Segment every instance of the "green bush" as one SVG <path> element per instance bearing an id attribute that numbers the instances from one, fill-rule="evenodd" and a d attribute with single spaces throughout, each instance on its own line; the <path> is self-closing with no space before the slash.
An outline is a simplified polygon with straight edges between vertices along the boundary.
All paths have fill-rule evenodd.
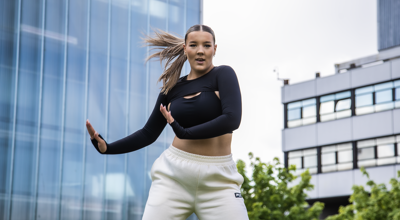
<path id="1" fill-rule="evenodd" d="M 296 166 L 291 166 L 287 169 L 281 165 L 278 158 L 274 158 L 273 163 L 262 163 L 259 158 L 254 158 L 252 153 L 249 153 L 253 173 L 250 180 L 246 175 L 245 169 L 246 165 L 241 159 L 237 163 L 238 172 L 244 177 L 244 182 L 241 189 L 242 196 L 243 196 L 250 220 L 316 220 L 324 208 L 324 204 L 320 202 L 316 202 L 310 207 L 305 200 L 307 195 L 304 190 L 310 190 L 314 188 L 310 182 L 311 176 L 308 170 L 301 174 L 301 180 L 297 185 L 290 187 L 287 185 L 299 177 L 294 174 L 296 170 Z"/>
<path id="2" fill-rule="evenodd" d="M 358 186 L 356 185 L 352 187 L 353 193 L 349 200 L 353 204 L 350 204 L 344 207 L 342 205 L 339 209 L 339 214 L 332 216 L 328 217 L 327 220 L 400 220 L 400 183 L 397 179 L 393 178 L 390 180 L 391 188 L 389 191 L 385 185 L 386 184 L 376 184 L 374 181 L 370 180 L 367 183 L 371 190 L 369 191 L 365 190 L 363 186 Z M 369 175 L 364 168 L 360 168 L 361 172 L 369 179 Z M 398 171 L 398 178 L 400 178 L 400 171 Z"/>

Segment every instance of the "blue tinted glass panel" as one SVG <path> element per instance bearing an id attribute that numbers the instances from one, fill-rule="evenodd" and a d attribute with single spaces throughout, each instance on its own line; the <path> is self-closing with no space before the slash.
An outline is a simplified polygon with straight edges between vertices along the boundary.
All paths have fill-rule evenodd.
<path id="1" fill-rule="evenodd" d="M 376 103 L 380 103 L 392 101 L 392 90 L 390 89 L 388 90 L 380 91 L 375 93 L 375 98 Z"/>
<path id="2" fill-rule="evenodd" d="M 374 86 L 374 90 L 377 91 L 386 89 L 393 88 L 393 82 L 389 82 L 380 84 Z"/>
<path id="3" fill-rule="evenodd" d="M 39 162 L 39 169 L 37 194 L 38 194 L 36 215 L 40 218 L 40 216 L 47 216 L 52 219 L 56 219 L 58 215 L 57 211 L 59 206 L 58 196 L 60 185 L 59 181 L 60 169 L 61 129 L 62 123 L 63 93 L 64 85 L 63 81 L 64 71 L 64 44 L 65 14 L 65 1 L 47 1 L 46 6 L 45 25 L 46 33 L 44 41 L 44 62 L 42 91 L 41 122 Z M 51 32 L 53 37 L 49 37 Z"/>
<path id="4" fill-rule="evenodd" d="M 300 119 L 301 117 L 301 113 L 300 109 L 292 109 L 294 110 L 289 110 L 288 113 L 288 120 L 293 120 Z"/>
<path id="5" fill-rule="evenodd" d="M 303 108 L 305 106 L 316 104 L 316 99 L 314 98 L 312 99 L 304 100 L 303 99 L 302 104 Z"/>
<path id="6" fill-rule="evenodd" d="M 335 96 L 335 98 L 336 100 L 350 97 L 351 96 L 351 92 L 350 91 L 346 91 L 346 92 L 337 93 Z"/>
<path id="7" fill-rule="evenodd" d="M 298 108 L 301 107 L 301 101 L 297 102 L 296 102 L 288 104 L 287 108 L 290 109 Z"/>
<path id="8" fill-rule="evenodd" d="M 329 96 L 324 96 L 320 97 L 320 101 L 321 103 L 324 102 L 331 101 L 335 99 L 335 95 L 327 95 Z"/>
<path id="9" fill-rule="evenodd" d="M 18 92 L 17 96 L 16 129 L 13 176 L 11 211 L 11 219 L 29 219 L 34 216 L 35 206 L 36 175 L 37 153 L 38 118 L 39 110 L 40 86 L 41 46 L 41 38 L 39 33 L 43 30 L 41 24 L 43 11 L 42 10 L 42 1 L 23 0 L 21 7 L 21 24 L 19 68 Z"/>
<path id="10" fill-rule="evenodd" d="M 361 95 L 356 96 L 356 107 L 366 106 L 371 105 L 373 104 L 372 93 L 369 94 Z"/>
<path id="11" fill-rule="evenodd" d="M 400 87 L 400 80 L 396 80 L 398 81 L 394 81 L 394 87 Z"/>
<path id="12" fill-rule="evenodd" d="M 369 93 L 374 91 L 374 87 L 372 86 L 368 86 L 370 87 L 359 88 L 361 89 L 356 89 L 355 92 L 356 95 L 365 93 Z"/>
<path id="13" fill-rule="evenodd" d="M 400 88 L 396 88 L 395 93 L 395 98 L 396 100 L 400 100 Z"/>
<path id="14" fill-rule="evenodd" d="M 95 130 L 99 133 L 107 140 L 106 123 L 107 121 L 106 114 L 108 94 L 106 93 L 109 82 L 107 77 L 108 49 L 108 17 L 109 1 L 95 0 L 90 1 L 91 6 L 90 17 L 90 25 L 89 29 L 90 33 L 89 73 L 88 92 L 88 117 Z M 84 207 L 99 207 L 95 209 L 84 209 L 82 219 L 100 219 L 103 214 L 104 207 L 103 204 L 105 185 L 104 187 L 106 177 L 105 168 L 106 155 L 102 155 L 98 153 L 87 138 L 86 158 L 84 184 Z"/>
<path id="15" fill-rule="evenodd" d="M 351 99 L 344 99 L 346 100 L 341 100 L 337 102 L 336 107 L 336 111 L 339 111 L 349 109 L 351 108 Z"/>
<path id="16" fill-rule="evenodd" d="M 7 204 L 9 200 L 7 196 L 11 189 L 9 184 L 11 175 L 10 176 L 11 166 L 11 155 L 13 132 L 12 133 L 14 113 L 15 83 L 16 77 L 14 64 L 16 60 L 17 33 L 15 24 L 15 20 L 17 17 L 18 12 L 17 1 L 1 1 L 0 12 L 0 68 L 0 136 L 0 158 L 0 218 L 3 218 L 3 214 L 6 213 Z"/>

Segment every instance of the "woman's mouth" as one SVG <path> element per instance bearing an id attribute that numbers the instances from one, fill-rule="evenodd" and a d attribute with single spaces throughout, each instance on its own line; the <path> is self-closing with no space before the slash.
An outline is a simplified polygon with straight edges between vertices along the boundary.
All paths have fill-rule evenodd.
<path id="1" fill-rule="evenodd" d="M 206 60 L 202 58 L 199 58 L 195 59 L 196 63 L 199 64 L 203 64 L 205 61 Z"/>

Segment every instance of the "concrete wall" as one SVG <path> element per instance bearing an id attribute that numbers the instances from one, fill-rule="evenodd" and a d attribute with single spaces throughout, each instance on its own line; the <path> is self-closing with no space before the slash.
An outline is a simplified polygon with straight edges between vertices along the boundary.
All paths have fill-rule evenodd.
<path id="1" fill-rule="evenodd" d="M 350 117 L 326 122 L 322 122 L 310 125 L 293 128 L 283 129 L 282 134 L 283 139 L 282 144 L 282 151 L 288 151 L 326 145 L 358 140 L 383 136 L 399 134 L 400 132 L 400 109 L 395 109 L 382 112 Z"/>
<path id="2" fill-rule="evenodd" d="M 332 93 L 373 84 L 400 78 L 400 59 L 395 59 L 376 66 L 363 68 L 359 68 L 346 72 L 303 82 L 291 85 L 282 86 L 282 103 L 286 103 Z"/>
<path id="3" fill-rule="evenodd" d="M 348 196 L 352 194 L 352 189 L 351 189 L 353 185 L 363 185 L 365 189 L 370 190 L 370 189 L 366 184 L 368 178 L 362 175 L 361 171 L 358 169 L 354 170 L 336 172 L 319 174 L 312 175 L 311 183 L 314 185 L 314 189 L 307 192 L 308 199 L 314 199 L 331 197 L 344 196 Z M 390 189 L 390 185 L 389 182 L 391 178 L 397 178 L 397 171 L 400 170 L 400 165 L 389 165 L 386 166 L 366 168 L 371 180 L 378 184 L 383 183 Z M 300 181 L 296 180 L 298 181 L 290 186 L 292 186 Z"/>

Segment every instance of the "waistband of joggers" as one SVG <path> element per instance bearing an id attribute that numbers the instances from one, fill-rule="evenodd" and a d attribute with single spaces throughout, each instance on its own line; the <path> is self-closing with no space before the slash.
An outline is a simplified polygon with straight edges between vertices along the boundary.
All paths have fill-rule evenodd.
<path id="1" fill-rule="evenodd" d="M 215 164 L 224 165 L 228 165 L 235 164 L 232 157 L 232 154 L 224 156 L 205 156 L 191 153 L 183 151 L 171 145 L 170 146 L 166 151 L 171 154 L 180 158 L 188 160 L 202 163 Z"/>

